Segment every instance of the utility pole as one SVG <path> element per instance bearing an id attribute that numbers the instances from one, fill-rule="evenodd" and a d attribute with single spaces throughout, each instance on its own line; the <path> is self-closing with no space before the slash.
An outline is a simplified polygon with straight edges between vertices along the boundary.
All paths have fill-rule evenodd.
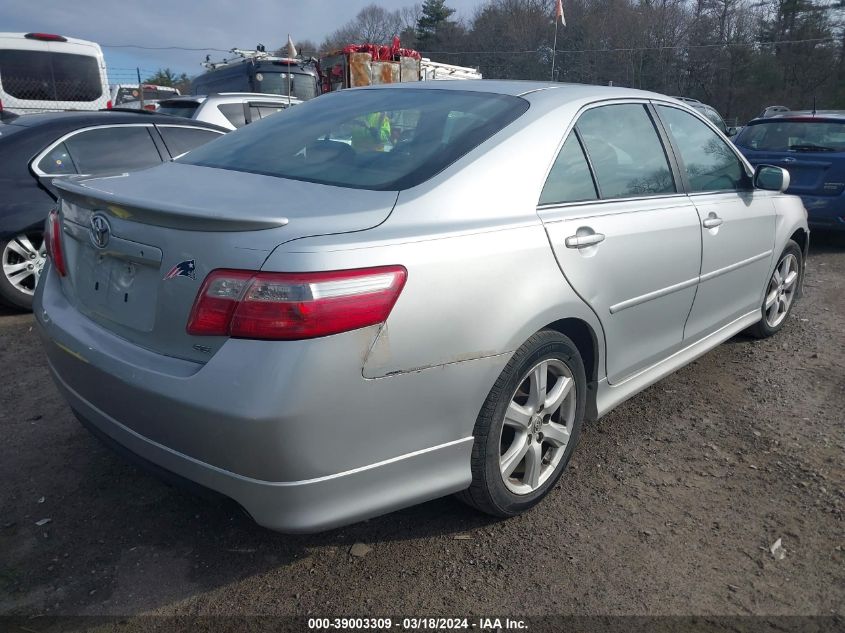
<path id="1" fill-rule="evenodd" d="M 143 86 L 141 82 L 141 78 L 140 71 L 139 67 L 136 67 L 137 78 L 138 82 L 139 94 L 140 110 L 143 111 L 144 109 L 144 95 Z"/>

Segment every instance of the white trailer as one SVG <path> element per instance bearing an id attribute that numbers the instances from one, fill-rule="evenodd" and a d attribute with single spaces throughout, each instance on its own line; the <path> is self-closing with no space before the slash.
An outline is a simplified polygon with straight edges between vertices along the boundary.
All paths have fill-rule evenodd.
<path id="1" fill-rule="evenodd" d="M 431 61 L 429 58 L 422 58 L 420 66 L 421 68 L 421 80 L 425 81 L 438 80 L 459 80 L 482 79 L 482 75 L 477 69 L 469 67 L 465 67 Z"/>

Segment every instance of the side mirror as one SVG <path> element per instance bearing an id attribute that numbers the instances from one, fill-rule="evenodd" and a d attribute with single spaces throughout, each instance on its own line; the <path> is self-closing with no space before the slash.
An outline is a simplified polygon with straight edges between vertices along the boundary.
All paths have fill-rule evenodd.
<path id="1" fill-rule="evenodd" d="M 760 189 L 773 191 L 784 192 L 789 188 L 790 182 L 790 176 L 788 171 L 779 167 L 768 165 L 758 165 L 755 170 L 753 179 L 754 187 Z"/>
<path id="2" fill-rule="evenodd" d="M 736 127 L 728 127 L 726 131 L 726 135 L 729 137 L 733 137 L 737 134 L 737 130 Z"/>

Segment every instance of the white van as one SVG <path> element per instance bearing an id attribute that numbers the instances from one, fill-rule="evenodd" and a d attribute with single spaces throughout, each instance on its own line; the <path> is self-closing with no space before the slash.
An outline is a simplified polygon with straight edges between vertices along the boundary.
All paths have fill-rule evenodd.
<path id="1" fill-rule="evenodd" d="M 93 42 L 46 33 L 0 33 L 0 110 L 20 114 L 66 110 L 96 110 L 111 107 L 105 62 L 100 46 Z"/>

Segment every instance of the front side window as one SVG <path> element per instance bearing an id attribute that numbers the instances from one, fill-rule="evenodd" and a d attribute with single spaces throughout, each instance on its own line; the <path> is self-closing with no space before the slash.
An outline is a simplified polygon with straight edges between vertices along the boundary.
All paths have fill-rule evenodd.
<path id="1" fill-rule="evenodd" d="M 102 96 L 103 88 L 97 59 L 92 56 L 44 51 L 5 49 L 0 51 L 0 81 L 5 92 L 13 97 L 24 100 L 82 102 L 94 101 Z"/>
<path id="2" fill-rule="evenodd" d="M 579 119 L 576 125 L 594 170 L 601 198 L 606 199 L 674 193 L 676 188 L 660 138 L 644 105 L 638 104 L 617 104 L 597 107 L 587 111 Z"/>
<path id="3" fill-rule="evenodd" d="M 347 187 L 378 190 L 402 190 L 425 181 L 492 136 L 526 111 L 529 103 L 519 97 L 465 91 L 387 88 L 379 90 L 343 91 L 326 95 L 291 109 L 283 116 L 270 116 L 223 137 L 215 143 L 196 149 L 181 160 L 186 163 Z"/>
<path id="4" fill-rule="evenodd" d="M 568 137 L 560 151 L 543 188 L 539 204 L 550 204 L 593 200 L 597 199 L 597 194 L 584 153 L 576 135 L 573 131 Z"/>
<path id="5" fill-rule="evenodd" d="M 747 179 L 743 165 L 725 141 L 709 127 L 692 115 L 677 108 L 658 105 L 657 109 L 660 117 L 666 125 L 679 151 L 691 192 L 737 190 L 747 188 Z"/>
<path id="6" fill-rule="evenodd" d="M 161 163 L 161 158 L 146 126 L 136 127 L 107 127 L 84 131 L 69 138 L 64 142 L 80 174 L 91 175 L 122 172 L 145 168 Z"/>

